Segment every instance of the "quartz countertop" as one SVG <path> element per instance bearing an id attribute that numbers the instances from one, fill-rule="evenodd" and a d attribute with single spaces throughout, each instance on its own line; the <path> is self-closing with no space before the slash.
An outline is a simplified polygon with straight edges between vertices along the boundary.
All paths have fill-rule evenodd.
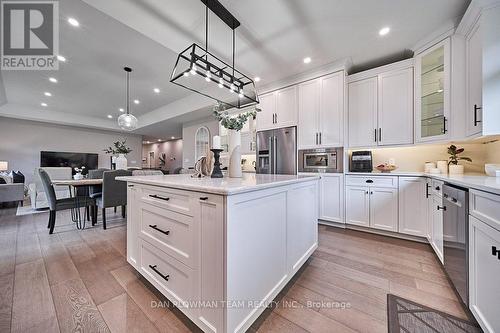
<path id="1" fill-rule="evenodd" d="M 459 186 L 471 189 L 475 189 L 495 194 L 500 195 L 500 177 L 493 177 L 480 173 L 466 173 L 462 175 L 438 174 L 432 174 L 421 172 L 406 172 L 398 172 L 384 173 L 378 172 L 366 173 L 348 172 L 347 175 L 372 176 L 418 176 L 427 177 L 439 180 Z"/>
<path id="2" fill-rule="evenodd" d="M 319 179 L 317 175 L 306 176 L 292 175 L 275 175 L 263 174 L 243 173 L 242 178 L 231 178 L 227 177 L 221 178 L 212 178 L 208 177 L 200 178 L 193 178 L 188 174 L 175 175 L 141 176 L 132 176 L 118 177 L 115 179 L 128 182 L 180 189 L 208 193 L 224 195 L 231 195 L 287 185 Z"/>

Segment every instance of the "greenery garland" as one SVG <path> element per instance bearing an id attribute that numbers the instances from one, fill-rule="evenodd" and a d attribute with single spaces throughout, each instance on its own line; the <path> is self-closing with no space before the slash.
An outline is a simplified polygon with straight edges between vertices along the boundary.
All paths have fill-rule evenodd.
<path id="1" fill-rule="evenodd" d="M 243 127 L 246 122 L 249 118 L 254 119 L 260 110 L 260 109 L 256 108 L 252 109 L 234 116 L 229 115 L 229 112 L 227 111 L 222 103 L 217 103 L 213 109 L 213 115 L 220 123 L 225 129 L 240 131 Z"/>

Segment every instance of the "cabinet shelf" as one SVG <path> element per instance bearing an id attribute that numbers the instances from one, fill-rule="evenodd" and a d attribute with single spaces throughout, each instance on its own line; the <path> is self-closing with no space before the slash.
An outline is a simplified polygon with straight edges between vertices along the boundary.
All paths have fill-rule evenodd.
<path id="1" fill-rule="evenodd" d="M 421 74 L 422 76 L 426 75 L 435 71 L 439 72 L 443 72 L 438 70 L 441 69 L 445 70 L 444 69 L 444 64 L 439 64 L 441 65 L 438 65 L 426 71 Z"/>

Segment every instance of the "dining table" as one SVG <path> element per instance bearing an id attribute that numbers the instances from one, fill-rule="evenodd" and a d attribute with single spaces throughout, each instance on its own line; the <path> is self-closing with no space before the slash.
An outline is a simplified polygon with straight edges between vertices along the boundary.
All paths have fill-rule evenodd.
<path id="1" fill-rule="evenodd" d="M 76 223 L 77 229 L 85 229 L 85 217 L 90 221 L 90 215 L 88 207 L 91 201 L 89 195 L 89 186 L 95 186 L 102 185 L 103 181 L 102 179 L 90 179 L 84 178 L 82 179 L 74 179 L 56 180 L 52 180 L 52 185 L 57 186 L 68 186 L 69 188 L 70 197 L 75 198 L 75 203 L 76 207 L 73 209 L 71 209 L 71 215 L 72 221 Z M 86 208 L 86 214 L 84 214 L 82 219 L 81 208 Z"/>

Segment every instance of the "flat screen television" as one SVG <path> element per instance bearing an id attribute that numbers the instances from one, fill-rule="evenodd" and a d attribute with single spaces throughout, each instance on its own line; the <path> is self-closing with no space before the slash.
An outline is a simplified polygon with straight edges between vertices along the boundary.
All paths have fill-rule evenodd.
<path id="1" fill-rule="evenodd" d="M 85 166 L 85 170 L 81 173 L 87 174 L 88 170 L 97 169 L 98 167 L 98 154 L 92 153 L 83 153 L 63 152 L 41 151 L 40 167 L 72 167 L 72 173 L 75 174 L 76 173 L 74 169 L 76 167 L 81 168 L 79 167 Z"/>

